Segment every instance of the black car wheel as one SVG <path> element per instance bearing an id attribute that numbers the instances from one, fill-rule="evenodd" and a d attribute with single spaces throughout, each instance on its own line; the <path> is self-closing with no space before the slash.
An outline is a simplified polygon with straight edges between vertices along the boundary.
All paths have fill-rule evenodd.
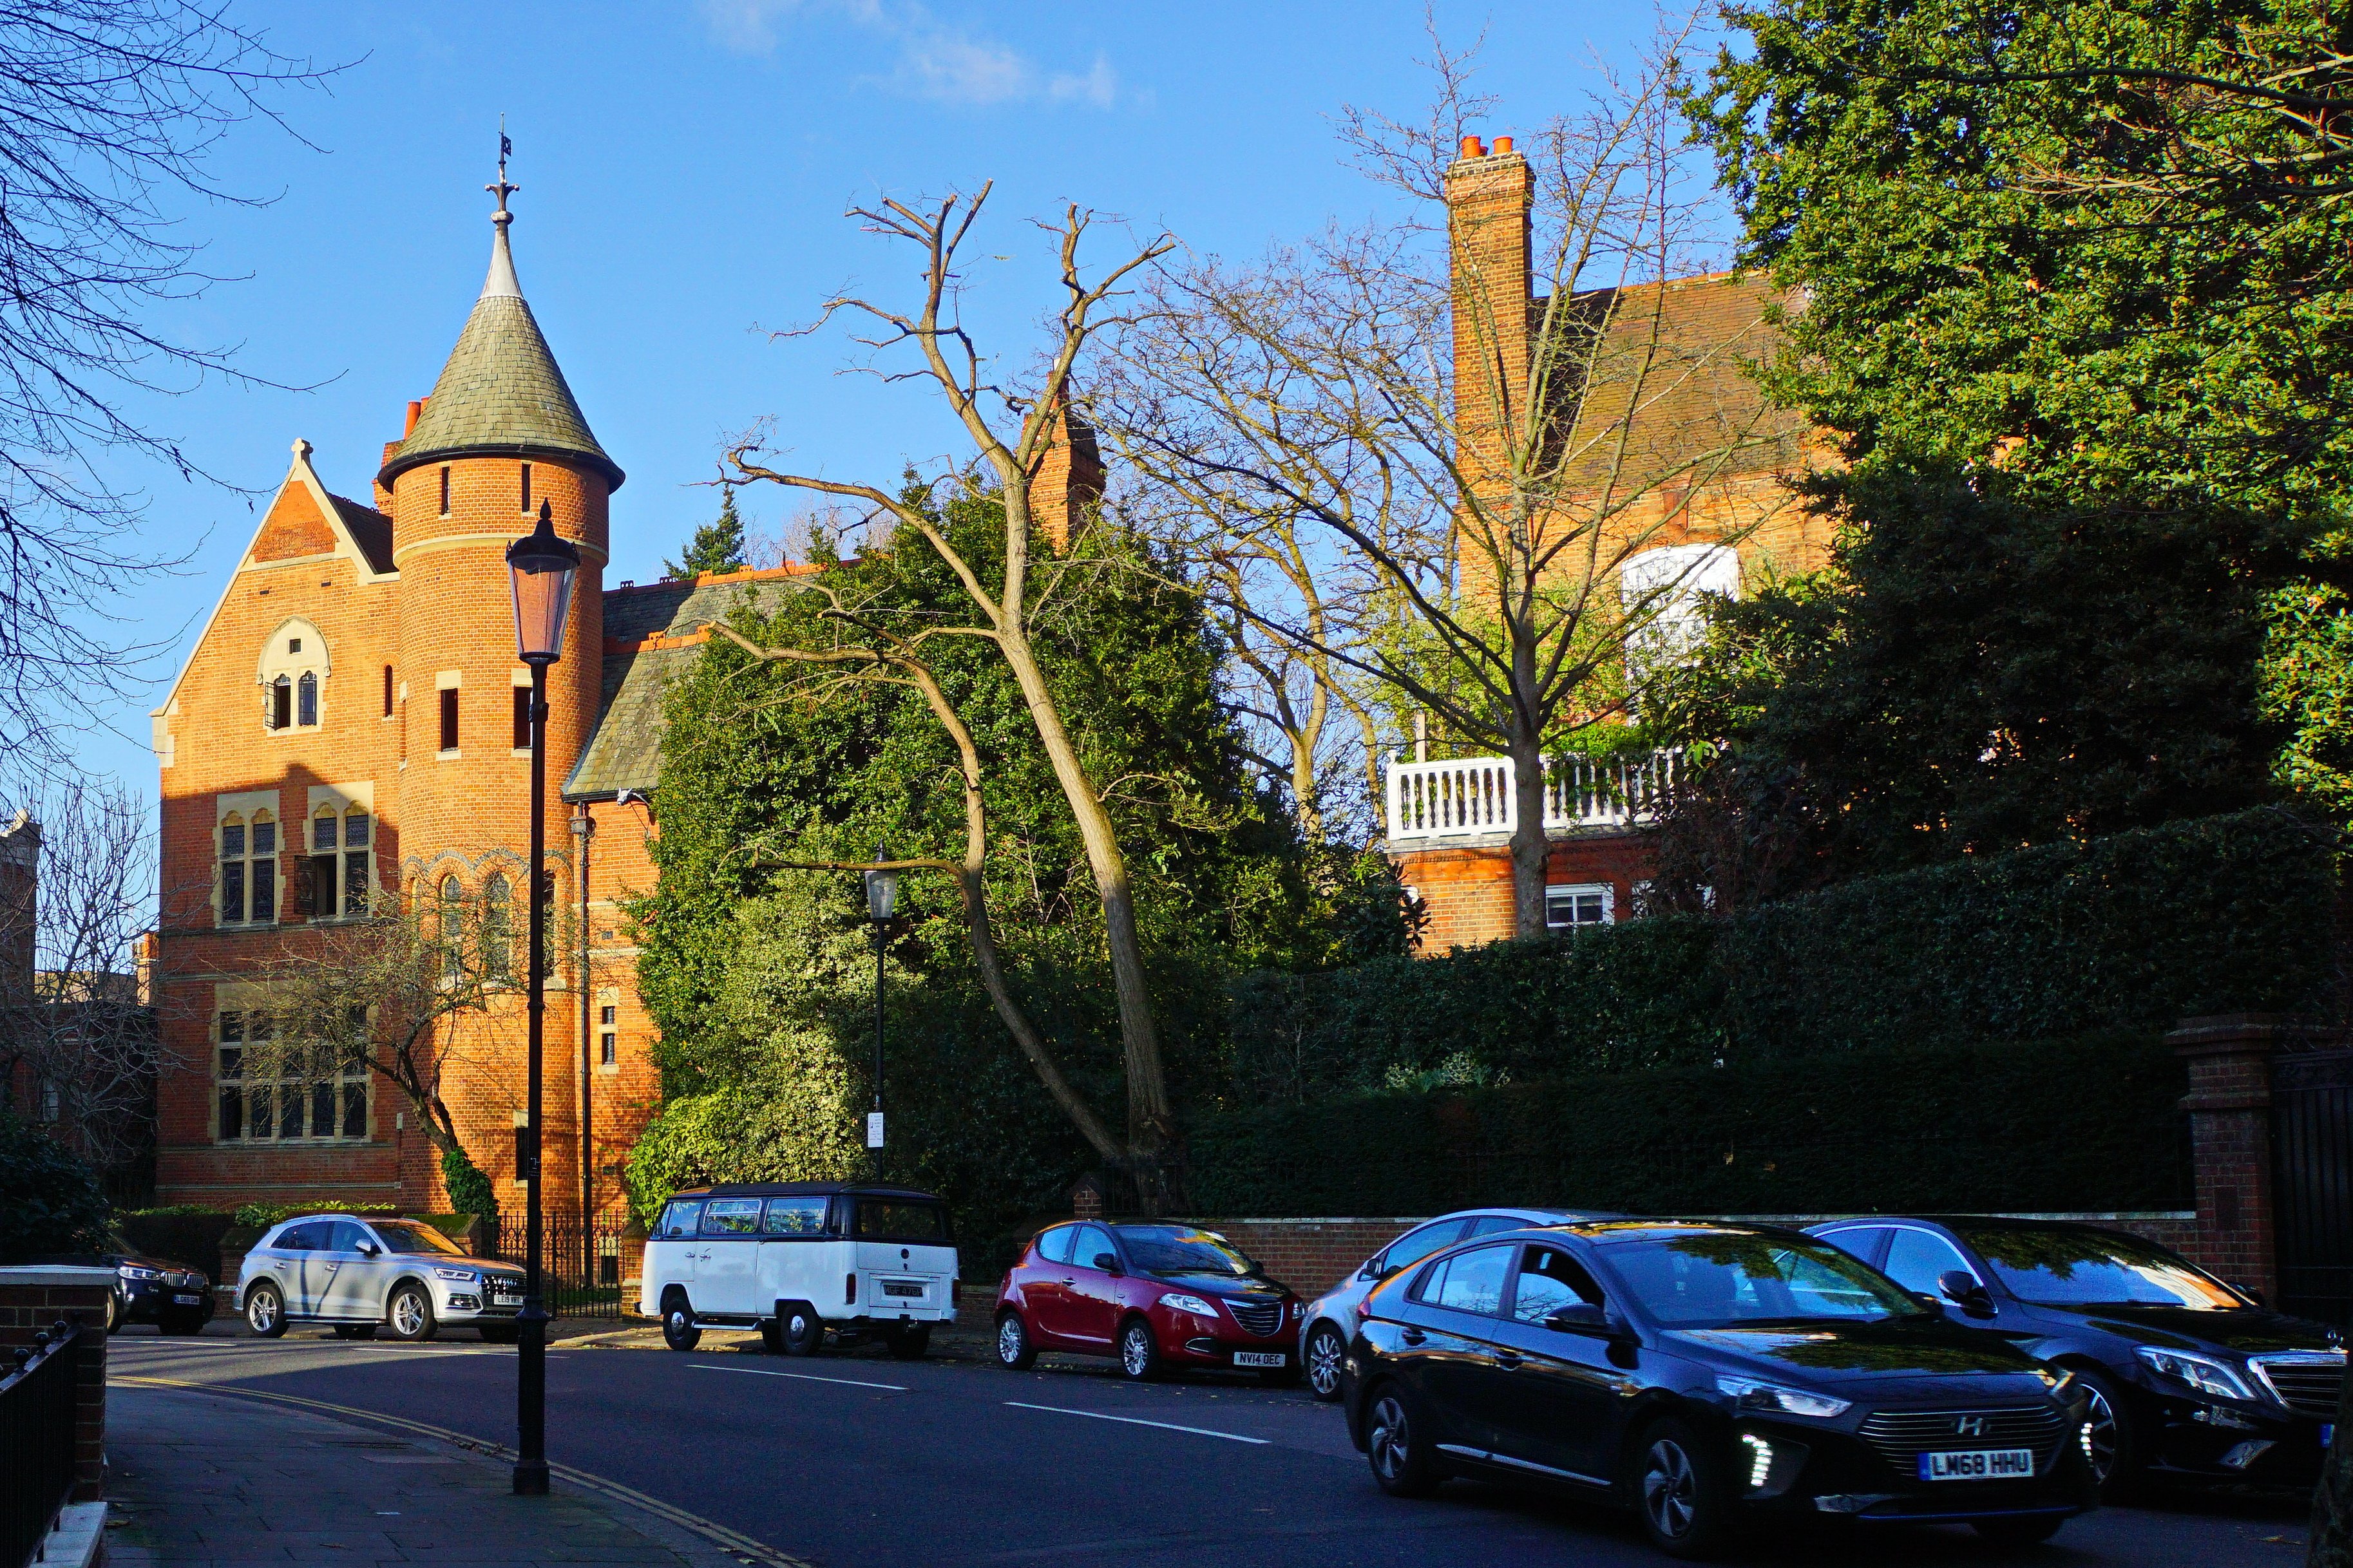
<path id="1" fill-rule="evenodd" d="M 921 1360 L 928 1353 L 931 1331 L 930 1325 L 923 1324 L 892 1332 L 885 1342 L 892 1358 L 905 1361 Z"/>
<path id="2" fill-rule="evenodd" d="M 998 1363 L 1008 1370 L 1025 1371 L 1031 1367 L 1036 1360 L 1037 1351 L 1027 1331 L 1026 1327 L 1018 1313 L 1008 1310 L 1000 1314 L 997 1321 L 995 1346 Z"/>
<path id="3" fill-rule="evenodd" d="M 1377 1485 L 1388 1495 L 1409 1498 L 1429 1496 L 1442 1479 L 1434 1466 L 1419 1409 L 1405 1389 L 1393 1383 L 1384 1383 L 1372 1391 L 1366 1409 L 1366 1453 Z"/>
<path id="4" fill-rule="evenodd" d="M 786 1303 L 780 1314 L 780 1337 L 783 1352 L 789 1356 L 806 1357 L 818 1353 L 824 1343 L 824 1328 L 813 1307 L 805 1302 Z"/>
<path id="5" fill-rule="evenodd" d="M 1323 1402 L 1337 1401 L 1341 1395 L 1341 1371 L 1345 1353 L 1345 1345 L 1338 1331 L 1328 1323 L 1319 1323 L 1308 1336 L 1304 1352 L 1304 1371 L 1307 1383 L 1314 1399 Z"/>
<path id="6" fill-rule="evenodd" d="M 1682 1422 L 1668 1420 L 1652 1426 L 1636 1445 L 1633 1489 L 1643 1528 L 1654 1546 L 1672 1556 L 1694 1559 L 1711 1554 L 1722 1545 L 1731 1508 L 1721 1464 L 1708 1447 Z"/>
<path id="7" fill-rule="evenodd" d="M 2105 1492 L 2114 1498 L 2128 1492 L 2138 1480 L 2144 1466 L 2130 1410 L 2118 1386 L 2100 1371 L 2076 1367 L 2073 1373 L 2085 1391 L 2087 1401 L 2085 1436 L 2093 1475 Z"/>
<path id="8" fill-rule="evenodd" d="M 424 1286 L 412 1282 L 396 1287 L 387 1305 L 386 1321 L 395 1337 L 406 1342 L 419 1342 L 429 1341 L 437 1335 L 438 1328 L 430 1295 Z"/>
<path id="9" fill-rule="evenodd" d="M 667 1347 L 675 1352 L 691 1352 L 699 1343 L 702 1331 L 695 1325 L 688 1300 L 682 1293 L 673 1292 L 663 1303 L 662 1334 Z"/>
<path id="10" fill-rule="evenodd" d="M 1155 1335 L 1149 1323 L 1141 1318 L 1131 1318 L 1121 1329 L 1118 1342 L 1118 1359 L 1123 1374 L 1132 1381 L 1144 1381 L 1153 1379 L 1161 1370 L 1161 1359 Z"/>
<path id="11" fill-rule="evenodd" d="M 2021 1547 L 2038 1544 L 2049 1540 L 2059 1529 L 2064 1520 L 2057 1517 L 1984 1520 L 1974 1522 L 1973 1527 L 1979 1535 L 1989 1542 L 2007 1547 Z"/>
<path id="12" fill-rule="evenodd" d="M 282 1297 L 275 1286 L 265 1283 L 255 1286 L 248 1296 L 245 1312 L 249 1330 L 258 1338 L 281 1337 L 287 1329 Z"/>

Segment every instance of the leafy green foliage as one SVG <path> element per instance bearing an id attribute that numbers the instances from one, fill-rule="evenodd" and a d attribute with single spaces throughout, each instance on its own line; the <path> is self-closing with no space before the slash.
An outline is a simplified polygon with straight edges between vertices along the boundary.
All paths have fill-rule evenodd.
<path id="1" fill-rule="evenodd" d="M 240 1205 L 231 1215 L 233 1226 L 263 1229 L 297 1215 L 324 1213 L 359 1214 L 393 1214 L 398 1212 L 398 1205 L 373 1201 L 351 1201 L 326 1198 L 296 1204 L 256 1202 Z"/>
<path id="2" fill-rule="evenodd" d="M 2267 777 L 2338 807 L 2334 759 L 2353 751 L 2333 609 L 2348 574 L 2340 515 L 2353 461 L 2344 390 L 2353 369 L 2353 215 L 2340 202 L 2198 181 L 2183 171 L 2184 147 L 2249 176 L 2309 150 L 2290 118 L 2257 102 L 2080 71 L 2131 68 L 2250 79 L 2275 65 L 2343 53 L 2353 23 L 2294 0 L 2156 9 L 2112 0 L 2026 6 L 1974 0 L 1769 0 L 1726 12 L 1747 48 L 1725 51 L 1689 107 L 1746 223 L 1746 256 L 1804 299 L 1764 377 L 1774 395 L 1833 431 L 1847 464 L 1809 487 L 1844 528 L 1831 582 L 1730 612 L 1725 679 L 1683 720 L 1733 743 L 1727 806 L 1755 841 L 1801 829 L 1795 883 L 2225 809 L 2264 797 Z"/>
<path id="3" fill-rule="evenodd" d="M 1205 1215 L 1430 1214 L 1475 1204 L 1559 1205 L 1643 1213 L 1836 1213 L 1926 1207 L 2000 1212 L 2171 1208 L 2188 1204 L 2179 1108 L 2185 1075 L 2168 1047 L 2147 1036 L 2110 1035 L 1992 1046 L 1894 1048 L 1435 1092 L 1377 1093 L 1236 1110 L 1201 1121 L 1192 1134 L 1191 1197 Z"/>
<path id="4" fill-rule="evenodd" d="M 690 578 L 703 574 L 725 574 L 745 570 L 745 531 L 733 489 L 723 491 L 723 509 L 717 520 L 698 527 L 679 562 L 663 563 L 666 577 Z"/>
<path id="5" fill-rule="evenodd" d="M 2160 1031 L 2185 1016 L 2227 1012 L 2301 1011 L 2327 1005 L 2338 839 L 2273 807 L 1871 878 L 1716 920 L 1666 915 L 1581 931 L 1572 938 L 1500 942 L 1423 960 L 1388 960 L 1320 975 L 1251 973 L 1234 981 L 1229 1027 L 1234 1103 L 1297 1103 L 1388 1087 L 1555 1081 L 1573 1077 L 1818 1057 L 1907 1046 L 1962 1047 L 2116 1028 Z"/>
<path id="6" fill-rule="evenodd" d="M 884 1172 L 940 1185 L 991 1213 L 1027 1211 L 1087 1166 L 1082 1148 L 987 1007 L 971 963 L 962 902 L 948 877 L 903 874 L 885 963 L 891 1146 L 877 1163 L 859 1144 L 871 1084 L 873 956 L 857 877 L 781 868 L 785 862 L 962 857 L 965 826 L 955 752 L 915 691 L 759 658 L 715 638 L 669 693 L 657 891 L 640 905 L 640 984 L 659 1028 L 667 1106 L 632 1163 L 630 1186 L 640 1209 L 685 1179 Z M 1055 579 L 1032 635 L 1065 723 L 1103 792 L 1127 853 L 1173 1079 L 1213 1082 L 1221 975 L 1239 966 L 1327 964 L 1404 947 L 1406 914 L 1394 875 L 1346 853 L 1322 863 L 1300 844 L 1273 796 L 1252 779 L 1219 699 L 1218 652 L 1194 597 L 1166 582 L 1166 565 L 1109 530 L 1090 530 L 1069 555 L 1031 563 Z M 991 833 L 987 882 L 991 916 L 1015 987 L 1074 1082 L 1105 1109 L 1122 1094 L 1101 915 L 1077 832 L 1010 673 L 978 638 L 934 635 L 922 651 L 981 750 Z M 853 609 L 898 626 L 965 625 L 967 600 L 937 555 L 912 535 L 828 570 L 821 581 Z M 825 648 L 839 635 L 804 581 L 755 587 L 732 624 L 760 646 Z M 965 494 L 941 518 L 965 557 L 999 571 L 1002 521 L 994 496 Z"/>
<path id="7" fill-rule="evenodd" d="M 34 1255 L 92 1250 L 100 1245 L 110 1213 L 97 1173 L 42 1131 L 8 1111 L 0 1110 L 0 1263 L 15 1262 Z"/>
<path id="8" fill-rule="evenodd" d="M 494 1190 L 489 1178 L 459 1147 L 443 1151 L 440 1161 L 444 1182 L 453 1207 L 457 1212 L 495 1216 L 498 1211 Z"/>

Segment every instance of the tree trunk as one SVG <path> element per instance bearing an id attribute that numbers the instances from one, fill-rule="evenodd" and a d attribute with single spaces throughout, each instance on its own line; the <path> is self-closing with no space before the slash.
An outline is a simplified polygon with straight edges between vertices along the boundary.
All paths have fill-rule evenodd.
<path id="1" fill-rule="evenodd" d="M 1166 1158 L 1175 1141 L 1175 1129 L 1135 926 L 1132 884 L 1110 817 L 1090 782 L 1024 635 L 1001 629 L 997 641 L 1020 689 L 1034 724 L 1082 836 L 1103 912 L 1123 1044 L 1128 1105 L 1128 1142 L 1141 1207 L 1155 1215 L 1176 1200 Z"/>
<path id="2" fill-rule="evenodd" d="M 1548 841 L 1545 827 L 1546 767 L 1537 739 L 1532 736 L 1515 736 L 1506 751 L 1511 763 L 1515 821 L 1510 844 L 1514 934 L 1525 937 L 1546 931 L 1545 892 Z"/>

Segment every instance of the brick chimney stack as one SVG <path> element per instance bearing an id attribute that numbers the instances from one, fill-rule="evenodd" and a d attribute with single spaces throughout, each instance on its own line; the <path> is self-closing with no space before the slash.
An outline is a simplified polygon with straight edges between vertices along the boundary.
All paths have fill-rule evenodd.
<path id="1" fill-rule="evenodd" d="M 1503 472 L 1505 447 L 1497 436 L 1525 417 L 1531 363 L 1530 331 L 1533 181 L 1531 167 L 1507 137 L 1497 137 L 1490 152 L 1473 136 L 1463 138 L 1460 157 L 1446 172 L 1456 377 L 1455 416 L 1464 469 L 1472 477 Z"/>
<path id="2" fill-rule="evenodd" d="M 1094 431 L 1063 403 L 1049 413 L 1049 443 L 1031 468 L 1030 498 L 1032 512 L 1039 532 L 1057 553 L 1066 551 L 1092 510 L 1100 505 L 1106 489 L 1106 473 Z"/>

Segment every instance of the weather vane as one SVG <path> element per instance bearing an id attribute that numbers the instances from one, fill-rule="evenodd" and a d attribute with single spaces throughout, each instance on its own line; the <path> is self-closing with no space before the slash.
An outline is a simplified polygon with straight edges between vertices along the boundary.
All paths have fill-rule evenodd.
<path id="1" fill-rule="evenodd" d="M 498 195 L 499 205 L 491 219 L 496 225 L 512 222 L 512 215 L 507 208 L 507 198 L 521 187 L 506 179 L 506 163 L 512 152 L 512 142 L 505 131 L 503 114 L 501 115 L 500 147 L 497 182 L 483 187 Z"/>

